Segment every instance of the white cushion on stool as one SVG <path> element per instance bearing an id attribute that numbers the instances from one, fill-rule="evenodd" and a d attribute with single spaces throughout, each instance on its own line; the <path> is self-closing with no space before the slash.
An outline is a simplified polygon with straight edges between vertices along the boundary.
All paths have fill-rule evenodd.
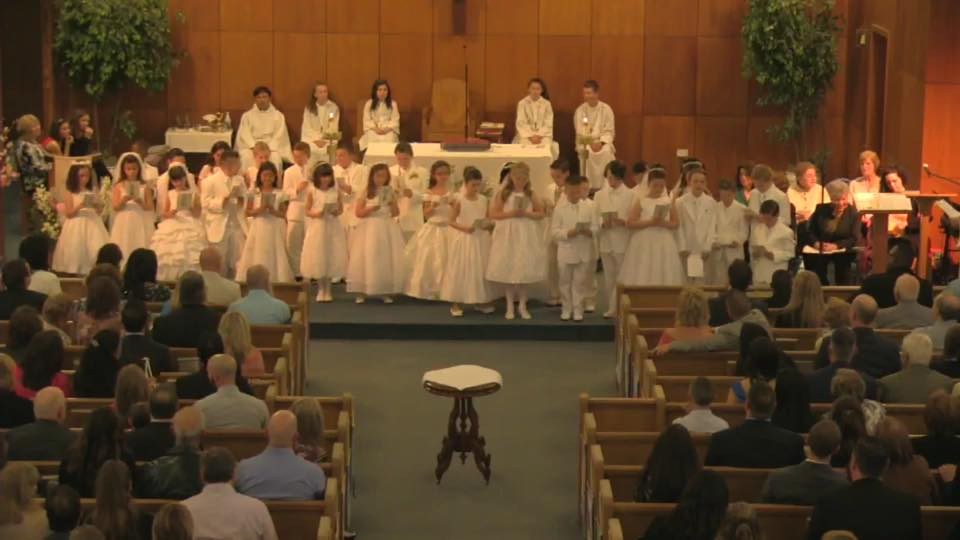
<path id="1" fill-rule="evenodd" d="M 495 370 L 475 365 L 460 365 L 442 369 L 429 371 L 423 374 L 422 383 L 431 383 L 448 387 L 461 391 L 468 390 L 472 388 L 495 384 L 502 387 L 502 375 Z"/>

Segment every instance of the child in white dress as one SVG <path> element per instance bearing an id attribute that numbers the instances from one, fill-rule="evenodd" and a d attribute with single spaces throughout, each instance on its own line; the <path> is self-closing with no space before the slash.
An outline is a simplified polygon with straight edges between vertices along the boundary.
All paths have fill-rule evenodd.
<path id="1" fill-rule="evenodd" d="M 355 206 L 355 214 L 359 222 L 353 234 L 347 272 L 347 291 L 359 293 L 355 301 L 362 304 L 368 296 L 382 296 L 384 303 L 393 303 L 392 295 L 401 293 L 403 289 L 403 239 L 401 230 L 395 218 L 399 215 L 397 197 L 391 186 L 389 169 L 386 164 L 378 164 L 371 167 L 366 188 L 358 194 Z"/>
<path id="2" fill-rule="evenodd" d="M 486 270 L 487 280 L 505 285 L 506 307 L 505 318 L 512 321 L 515 317 L 514 305 L 516 301 L 521 318 L 528 320 L 532 318 L 527 308 L 527 286 L 544 280 L 546 276 L 545 251 L 542 228 L 539 222 L 544 217 L 543 202 L 533 193 L 530 183 L 530 170 L 528 165 L 521 162 L 513 165 L 501 188 L 492 201 L 489 215 L 495 222 L 490 255 Z"/>
<path id="3" fill-rule="evenodd" d="M 54 252 L 51 268 L 56 272 L 79 275 L 85 275 L 95 266 L 97 254 L 101 247 L 109 242 L 109 234 L 105 227 L 101 214 L 103 203 L 94 183 L 95 174 L 90 164 L 75 164 L 70 167 L 66 181 L 67 195 L 64 201 L 64 222 Z"/>
<path id="4" fill-rule="evenodd" d="M 451 168 L 447 162 L 440 160 L 431 166 L 427 190 L 423 195 L 423 214 L 427 221 L 406 246 L 404 252 L 404 266 L 406 273 L 404 292 L 408 297 L 431 300 L 438 298 L 441 282 L 447 267 L 447 250 L 451 233 L 449 226 L 452 213 L 452 202 L 454 195 L 450 187 Z"/>
<path id="5" fill-rule="evenodd" d="M 207 247 L 206 236 L 200 217 L 201 205 L 199 194 L 188 183 L 186 170 L 181 167 L 173 167 L 168 171 L 170 188 L 165 191 L 166 200 L 161 201 L 160 208 L 162 220 L 153 236 L 150 247 L 156 254 L 158 261 L 158 280 L 177 281 L 182 273 L 189 270 L 200 271 L 199 260 L 201 251 Z"/>
<path id="6" fill-rule="evenodd" d="M 634 230 L 626 251 L 618 282 L 624 286 L 665 285 L 683 285 L 684 281 L 682 267 L 675 235 L 678 224 L 677 212 L 665 187 L 666 172 L 660 165 L 654 165 L 648 172 L 648 196 L 637 200 L 634 204 L 627 222 L 627 227 Z"/>
<path id="7" fill-rule="evenodd" d="M 685 193 L 675 200 L 675 204 L 680 222 L 677 238 L 682 263 L 689 284 L 703 285 L 705 278 L 706 263 L 715 242 L 717 210 L 717 202 L 706 193 L 707 178 L 702 169 L 694 169 L 687 177 L 687 187 Z"/>
<path id="8" fill-rule="evenodd" d="M 218 172 L 221 168 L 221 159 L 223 152 L 231 149 L 230 144 L 224 141 L 218 141 L 212 145 L 207 161 L 200 171 L 197 177 L 198 184 L 207 177 Z"/>
<path id="9" fill-rule="evenodd" d="M 129 152 L 122 155 L 117 168 L 118 178 L 112 190 L 112 205 L 114 212 L 114 217 L 109 240 L 120 247 L 125 258 L 136 249 L 149 247 L 154 227 L 152 213 L 154 206 L 152 190 L 148 188 L 142 177 L 143 166 L 138 154 Z"/>
<path id="10" fill-rule="evenodd" d="M 482 173 L 474 167 L 469 166 L 464 169 L 464 181 L 463 192 L 454 201 L 450 224 L 451 230 L 447 255 L 448 260 L 441 284 L 440 299 L 453 303 L 449 311 L 454 318 L 463 316 L 462 304 L 473 305 L 482 313 L 488 314 L 493 312 L 493 307 L 489 304 L 492 299 L 492 293 L 484 273 L 490 253 L 490 230 L 492 223 L 487 219 L 488 207 L 487 198 L 479 193 L 483 185 Z"/>
<path id="11" fill-rule="evenodd" d="M 261 165 L 255 184 L 257 191 L 254 195 L 247 198 L 246 215 L 253 218 L 246 239 L 242 253 L 237 265 L 237 279 L 245 279 L 248 268 L 257 265 L 261 265 L 267 268 L 273 281 L 284 282 L 292 282 L 294 278 L 286 248 L 285 236 L 286 228 L 284 217 L 286 210 L 286 198 L 278 186 L 279 176 L 276 166 L 269 161 Z"/>
<path id="12" fill-rule="evenodd" d="M 307 226 L 303 244 L 304 250 L 300 259 L 300 273 L 306 279 L 315 279 L 319 281 L 316 301 L 321 302 L 332 302 L 331 281 L 342 279 L 345 274 L 347 261 L 346 236 L 343 226 L 338 217 L 343 211 L 342 198 L 335 182 L 333 168 L 327 163 L 321 163 L 314 168 L 311 179 L 311 185 L 307 190 L 305 207 L 306 207 Z"/>

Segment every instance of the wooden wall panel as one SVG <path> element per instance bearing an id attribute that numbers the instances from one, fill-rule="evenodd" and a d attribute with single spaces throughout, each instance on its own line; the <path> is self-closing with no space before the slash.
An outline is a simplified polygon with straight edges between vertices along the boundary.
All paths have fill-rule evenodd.
<path id="1" fill-rule="evenodd" d="M 698 6 L 699 0 L 645 0 L 645 33 L 649 36 L 697 36 Z M 709 3 L 715 0 L 702 0 Z"/>
<path id="2" fill-rule="evenodd" d="M 695 142 L 695 118 L 691 116 L 645 116 L 643 120 L 642 145 L 642 157 L 648 164 L 659 163 L 667 170 L 668 178 L 668 185 L 673 185 L 679 172 L 676 154 L 677 148 L 686 148 L 693 154 Z"/>
<path id="3" fill-rule="evenodd" d="M 844 121 L 842 117 L 835 116 L 822 119 L 806 133 L 807 148 L 816 151 L 822 148 L 830 149 L 830 154 L 828 158 L 825 172 L 827 181 L 837 178 L 849 176 L 854 173 L 846 168 L 846 157 L 842 150 L 844 142 Z"/>
<path id="4" fill-rule="evenodd" d="M 757 117 L 749 117 L 747 135 L 747 154 L 752 160 L 765 163 L 778 170 L 782 170 L 796 159 L 791 146 L 772 141 L 766 129 L 782 120 L 778 117 Z"/>
<path id="5" fill-rule="evenodd" d="M 644 113 L 651 115 L 694 115 L 696 111 L 697 44 L 696 38 L 671 37 L 657 37 L 648 35 L 645 42 L 644 59 L 644 76 L 643 93 Z"/>
<path id="6" fill-rule="evenodd" d="M 430 34 L 432 30 L 433 0 L 382 0 L 380 6 L 380 32 L 387 34 L 401 34 L 405 33 Z"/>
<path id="7" fill-rule="evenodd" d="M 432 55 L 415 53 L 417 51 L 430 52 L 432 45 L 431 36 L 422 34 L 380 34 L 380 75 L 389 80 L 395 96 L 404 111 L 418 110 L 430 102 L 433 77 L 432 70 Z M 417 54 L 416 68 L 412 68 L 408 60 L 412 54 Z"/>
<path id="8" fill-rule="evenodd" d="M 610 104 L 616 114 L 639 114 L 643 109 L 644 69 L 643 39 L 633 37 L 595 36 L 592 40 L 590 76 L 600 82 L 602 99 Z"/>
<path id="9" fill-rule="evenodd" d="M 498 36 L 488 35 L 486 40 L 485 65 L 486 111 L 515 111 L 516 104 L 524 95 L 527 82 L 531 76 L 538 73 L 538 41 L 536 36 Z"/>
<path id="10" fill-rule="evenodd" d="M 747 11 L 747 2 L 743 0 L 703 0 L 699 3 L 697 35 L 701 37 L 739 37 L 742 29 L 742 21 Z"/>
<path id="11" fill-rule="evenodd" d="M 182 13 L 184 19 L 183 24 L 185 29 L 189 31 L 215 31 L 220 29 L 220 0 L 170 0 L 169 7 L 169 13 L 173 14 Z"/>
<path id="12" fill-rule="evenodd" d="M 332 33 L 348 33 L 352 34 L 375 33 L 379 31 L 380 17 L 380 0 L 327 0 L 326 20 L 327 24 L 326 31 Z"/>
<path id="13" fill-rule="evenodd" d="M 456 78 L 461 79 L 465 78 L 464 67 L 465 62 L 469 70 L 467 75 L 470 94 L 470 101 L 471 113 L 482 118 L 485 107 L 485 92 L 484 47 L 485 43 L 483 37 L 460 37 L 445 35 L 438 35 L 434 38 L 433 53 L 433 64 L 434 80 L 442 78 Z"/>
<path id="14" fill-rule="evenodd" d="M 282 32 L 319 33 L 325 32 L 326 0 L 285 0 L 273 2 L 273 26 L 275 31 Z"/>
<path id="15" fill-rule="evenodd" d="M 645 3 L 641 0 L 607 0 L 593 2 L 591 18 L 592 26 L 592 35 L 597 36 L 639 36 L 643 34 L 644 28 L 644 9 Z"/>
<path id="16" fill-rule="evenodd" d="M 486 18 L 488 22 L 486 30 L 488 35 L 513 35 L 517 34 L 526 35 L 537 34 L 539 17 L 539 0 L 486 0 Z"/>
<path id="17" fill-rule="evenodd" d="M 258 0 L 220 0 L 220 12 L 221 30 L 228 32 L 253 31 L 273 31 L 273 2 Z"/>
<path id="18" fill-rule="evenodd" d="M 337 97 L 339 106 L 343 112 L 341 117 L 352 125 L 356 123 L 355 119 L 358 102 L 369 99 L 372 82 L 379 76 L 379 39 L 377 34 L 340 34 L 327 37 L 327 80 Z"/>
<path id="19" fill-rule="evenodd" d="M 220 36 L 219 32 L 191 32 L 187 34 L 185 54 L 171 76 L 171 82 L 169 86 L 169 101 L 172 115 L 188 113 L 194 118 L 202 111 L 219 110 L 221 102 L 221 71 Z"/>
<path id="20" fill-rule="evenodd" d="M 539 42 L 539 75 L 547 82 L 551 102 L 555 110 L 566 110 L 572 112 L 582 101 L 582 82 L 591 76 L 590 37 L 562 36 L 542 36 Z M 518 93 L 518 100 L 523 96 L 522 88 Z"/>
<path id="21" fill-rule="evenodd" d="M 747 120 L 744 116 L 733 117 L 698 117 L 696 121 L 695 144 L 691 152 L 705 164 L 708 172 L 708 183 L 715 194 L 720 179 L 725 178 L 733 181 L 738 164 L 750 157 L 746 153 Z"/>
<path id="22" fill-rule="evenodd" d="M 842 37 L 838 41 L 838 61 L 839 65 L 838 72 L 832 83 L 832 88 L 827 92 L 821 114 L 828 116 L 841 116 L 845 108 L 846 100 L 847 67 L 848 47 L 848 40 Z"/>
<path id="23" fill-rule="evenodd" d="M 540 0 L 539 13 L 539 34 L 544 35 L 579 35 L 588 36 L 591 32 L 591 2 L 582 0 Z"/>
<path id="24" fill-rule="evenodd" d="M 466 12 L 466 34 L 472 36 L 484 34 L 486 30 L 486 13 L 484 0 L 460 0 L 465 4 Z M 453 34 L 453 2 L 446 0 L 433 0 L 433 26 L 435 34 L 448 35 Z"/>
<path id="25" fill-rule="evenodd" d="M 928 35 L 928 50 L 925 80 L 929 83 L 943 83 L 960 84 L 960 38 L 960 34 L 957 30 L 956 25 L 960 20 L 960 4 L 954 0 L 933 0 L 930 28 Z"/>
<path id="26" fill-rule="evenodd" d="M 643 116 L 639 114 L 621 114 L 616 111 L 616 132 L 615 145 L 617 158 L 627 164 L 628 168 L 635 162 L 642 159 L 646 159 L 643 153 Z"/>
<path id="27" fill-rule="evenodd" d="M 220 32 L 222 70 L 220 83 L 221 95 L 221 107 L 228 110 L 247 110 L 253 102 L 252 91 L 258 85 L 273 86 L 273 60 L 274 56 L 272 35 L 254 32 Z"/>
<path id="28" fill-rule="evenodd" d="M 745 116 L 747 111 L 748 89 L 747 80 L 742 77 L 740 71 L 742 48 L 740 39 L 735 37 L 722 37 L 718 38 L 697 38 L 697 80 L 696 84 L 697 104 L 696 113 L 701 116 Z"/>
<path id="29" fill-rule="evenodd" d="M 325 35 L 309 33 L 274 33 L 274 50 L 283 56 L 283 61 L 275 62 L 273 76 L 274 104 L 284 112 L 293 140 L 299 137 L 303 109 L 316 81 L 326 81 L 326 62 Z"/>

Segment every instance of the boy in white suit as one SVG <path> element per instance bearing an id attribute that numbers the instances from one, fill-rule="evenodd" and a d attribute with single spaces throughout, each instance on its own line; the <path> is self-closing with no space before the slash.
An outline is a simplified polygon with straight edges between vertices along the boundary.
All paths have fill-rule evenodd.
<path id="1" fill-rule="evenodd" d="M 215 173 L 205 178 L 201 184 L 201 200 L 203 212 L 203 218 L 208 240 L 223 256 L 225 273 L 228 278 L 234 278 L 238 261 L 243 249 L 246 238 L 246 221 L 242 216 L 247 194 L 246 185 L 243 177 L 239 175 L 241 164 L 239 153 L 233 150 L 225 150 L 221 156 L 220 169 Z"/>
<path id="2" fill-rule="evenodd" d="M 423 205 L 422 197 L 428 188 L 429 180 L 429 170 L 415 164 L 412 146 L 407 142 L 401 142 L 396 145 L 394 152 L 396 163 L 389 168 L 390 174 L 401 197 L 398 204 L 399 212 L 398 222 L 401 228 L 405 242 L 415 235 L 424 223 Z"/>
<path id="3" fill-rule="evenodd" d="M 579 176 L 572 176 L 566 180 L 564 188 L 567 204 L 556 207 L 551 222 L 552 236 L 557 240 L 557 255 L 560 291 L 562 306 L 561 320 L 566 321 L 572 319 L 579 322 L 583 320 L 586 276 L 594 270 L 595 256 L 593 244 L 594 236 L 600 228 L 593 202 L 583 196 L 583 186 L 585 179 Z"/>
<path id="4" fill-rule="evenodd" d="M 789 260 L 795 256 L 796 242 L 793 231 L 779 220 L 780 208 L 777 202 L 773 200 L 767 200 L 760 206 L 759 221 L 752 234 L 750 244 L 754 286 L 765 287 L 770 285 L 772 275 L 776 270 L 787 269 Z"/>
<path id="5" fill-rule="evenodd" d="M 289 199 L 286 214 L 287 225 L 286 230 L 286 244 L 291 267 L 299 278 L 300 261 L 301 253 L 304 247 L 305 227 L 305 206 L 307 190 L 310 185 L 310 172 L 307 166 L 310 161 L 311 151 L 309 143 L 301 141 L 295 144 L 293 148 L 293 158 L 294 164 L 286 169 L 283 174 L 283 191 Z"/>
<path id="6" fill-rule="evenodd" d="M 553 182 L 547 186 L 547 194 L 544 201 L 546 216 L 551 219 L 555 209 L 567 203 L 564 194 L 564 187 L 566 180 L 570 175 L 570 163 L 565 159 L 561 158 L 552 162 L 550 166 L 550 175 Z M 548 305 L 555 306 L 560 304 L 559 278 L 557 260 L 557 243 L 552 234 L 552 230 L 547 226 L 547 284 L 549 291 Z"/>
<path id="7" fill-rule="evenodd" d="M 690 174 L 686 192 L 677 199 L 676 204 L 680 223 L 677 236 L 677 244 L 688 281 L 692 284 L 700 284 L 704 282 L 706 261 L 712 249 L 716 236 L 717 202 L 706 193 L 706 174 L 700 169 Z"/>
<path id="8" fill-rule="evenodd" d="M 594 200 L 600 226 L 598 237 L 598 249 L 603 265 L 605 294 L 607 298 L 607 307 L 603 318 L 611 318 L 615 316 L 616 296 L 616 283 L 630 236 L 630 230 L 626 228 L 626 220 L 631 210 L 636 193 L 624 184 L 626 166 L 623 162 L 614 160 L 608 164 L 606 174 L 608 189 L 602 189 L 595 194 Z"/>
<path id="9" fill-rule="evenodd" d="M 758 164 L 752 170 L 751 177 L 754 183 L 754 188 L 751 192 L 749 203 L 749 207 L 751 219 L 757 220 L 760 213 L 760 208 L 763 203 L 769 200 L 775 201 L 779 207 L 779 220 L 788 227 L 790 223 L 790 203 L 786 194 L 774 185 L 773 180 L 773 171 L 768 165 L 762 164 Z"/>
<path id="10" fill-rule="evenodd" d="M 736 189 L 733 183 L 728 180 L 721 180 L 719 184 L 719 193 L 720 201 L 716 204 L 717 216 L 715 221 L 716 233 L 707 266 L 706 284 L 711 285 L 724 286 L 728 285 L 727 270 L 733 261 L 744 258 L 743 244 L 748 240 L 749 228 L 746 213 L 747 207 L 735 199 Z"/>

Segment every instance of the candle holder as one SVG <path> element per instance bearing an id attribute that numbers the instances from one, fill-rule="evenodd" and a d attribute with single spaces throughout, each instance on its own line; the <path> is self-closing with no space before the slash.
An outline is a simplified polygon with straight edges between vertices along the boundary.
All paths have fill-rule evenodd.
<path id="1" fill-rule="evenodd" d="M 333 164 L 335 161 L 335 152 L 340 140 L 342 139 L 342 132 L 338 131 L 333 131 L 331 132 L 326 132 L 322 135 L 324 140 L 328 141 L 327 147 L 328 159 L 329 163 Z"/>

